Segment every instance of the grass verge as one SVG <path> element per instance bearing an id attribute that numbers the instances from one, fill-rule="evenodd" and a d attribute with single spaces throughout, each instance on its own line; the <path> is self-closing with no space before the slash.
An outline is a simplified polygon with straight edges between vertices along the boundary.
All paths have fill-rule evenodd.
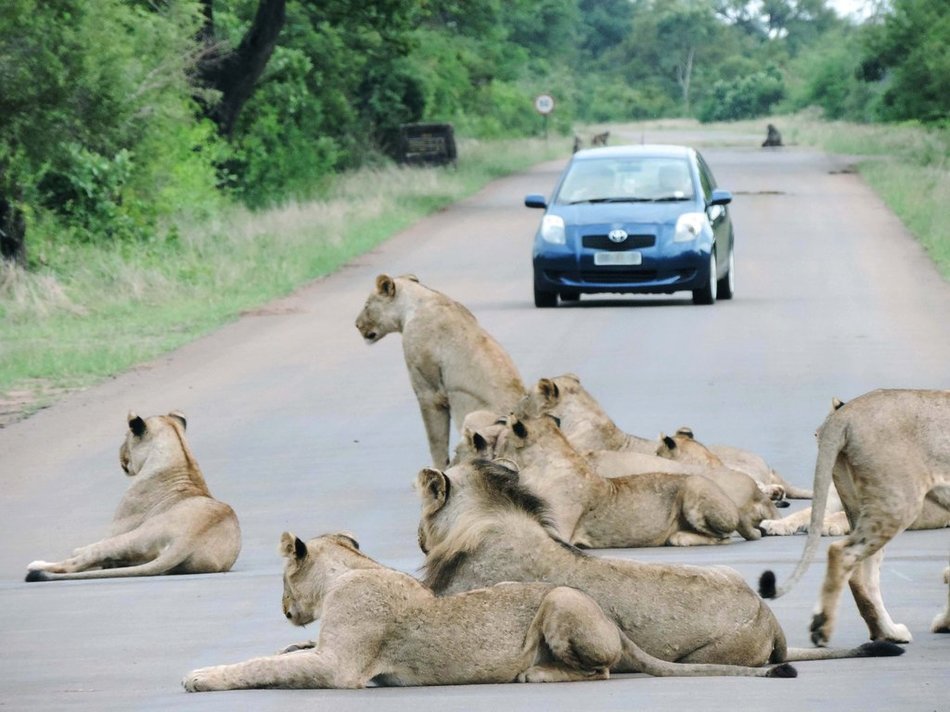
<path id="1" fill-rule="evenodd" d="M 472 194 L 492 180 L 570 151 L 569 138 L 482 142 L 462 139 L 459 145 L 460 162 L 456 168 L 407 168 L 391 166 L 363 170 L 340 176 L 324 199 L 254 213 L 237 206 L 209 221 L 182 228 L 163 241 L 101 245 L 64 244 L 43 224 L 28 235 L 28 248 L 44 267 L 31 271 L 0 265 L 0 426 L 47 405 L 66 390 L 81 388 L 180 346 L 234 318 L 242 312 L 289 293 L 302 284 L 329 273 L 428 214 Z"/>

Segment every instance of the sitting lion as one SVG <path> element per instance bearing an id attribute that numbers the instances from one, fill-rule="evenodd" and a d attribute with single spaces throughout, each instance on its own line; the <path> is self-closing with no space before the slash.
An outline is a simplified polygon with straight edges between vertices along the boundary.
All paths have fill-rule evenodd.
<path id="1" fill-rule="evenodd" d="M 730 498 L 716 483 L 702 476 L 656 472 L 609 478 L 599 476 L 586 460 L 570 446 L 553 419 L 547 416 L 529 417 L 516 412 L 488 430 L 472 431 L 467 418 L 462 440 L 469 444 L 467 450 L 482 458 L 505 458 L 519 468 L 521 482 L 550 505 L 549 516 L 558 535 L 569 543 L 585 548 L 606 548 L 724 544 L 741 525 L 738 509 Z M 758 538 L 761 534 L 754 528 L 742 527 L 739 533 L 748 538 Z M 460 442 L 456 457 L 463 448 Z"/>
<path id="2" fill-rule="evenodd" d="M 354 538 L 342 534 L 324 535 L 306 543 L 286 531 L 281 537 L 281 552 L 285 560 L 283 608 L 286 618 L 300 627 L 320 619 L 319 639 L 288 647 L 282 654 L 252 659 L 241 663 L 202 668 L 187 674 L 182 683 L 189 692 L 258 688 L 361 688 L 371 684 L 398 686 L 523 682 L 556 682 L 607 678 L 620 661 L 636 670 L 658 675 L 714 675 L 795 676 L 794 668 L 786 665 L 766 670 L 709 665 L 680 665 L 648 656 L 615 625 L 589 596 L 573 588 L 544 583 L 504 583 L 440 599 L 413 577 L 380 564 L 361 553 Z"/>
<path id="3" fill-rule="evenodd" d="M 509 581 L 542 581 L 554 585 L 575 587 L 591 596 L 614 623 L 646 653 L 668 661 L 753 666 L 799 660 L 812 660 L 870 655 L 899 655 L 904 651 L 898 645 L 869 643 L 852 650 L 788 649 L 783 631 L 771 610 L 735 570 L 722 566 L 706 567 L 650 563 L 589 556 L 554 536 L 545 503 L 521 484 L 517 473 L 499 462 L 471 460 L 445 470 L 422 469 L 415 482 L 422 509 L 418 532 L 420 548 L 426 555 L 424 580 L 437 594 L 444 596 Z M 622 659 L 611 672 L 631 672 L 637 670 Z"/>
<path id="4" fill-rule="evenodd" d="M 226 572 L 232 567 L 241 549 L 241 535 L 238 520 L 230 506 L 213 498 L 185 438 L 186 419 L 180 412 L 144 419 L 130 412 L 128 416 L 128 431 L 119 452 L 121 468 L 132 480 L 115 513 L 110 537 L 76 550 L 72 557 L 56 563 L 35 561 L 28 565 L 27 581 L 33 581 Z"/>
<path id="5" fill-rule="evenodd" d="M 566 374 L 557 377 L 540 379 L 529 394 L 535 413 L 547 412 L 559 418 L 562 430 L 570 443 L 581 453 L 604 450 L 631 451 L 654 455 L 657 447 L 655 440 L 639 437 L 625 432 L 613 421 L 596 400 L 582 385 L 579 378 L 573 374 Z M 788 499 L 811 499 L 811 492 L 789 484 L 757 454 L 733 446 L 713 445 L 708 448 L 718 456 L 727 467 L 744 473 L 753 478 L 768 495 L 772 496 L 775 485 L 779 485 Z"/>
<path id="6" fill-rule="evenodd" d="M 907 643 L 913 639 L 907 626 L 895 623 L 884 607 L 880 589 L 880 566 L 886 544 L 916 521 L 926 498 L 950 512 L 950 391 L 922 390 L 875 390 L 834 409 L 818 430 L 818 443 L 811 522 L 803 555 L 787 583 L 776 591 L 773 572 L 764 572 L 760 585 L 763 596 L 777 597 L 787 592 L 804 574 L 818 546 L 821 527 L 832 479 L 852 528 L 850 535 L 829 545 L 826 575 L 810 628 L 812 643 L 826 645 L 834 629 L 838 599 L 847 581 L 872 639 Z M 945 613 L 935 618 L 933 630 L 945 630 Z"/>
<path id="7" fill-rule="evenodd" d="M 485 409 L 507 412 L 524 394 L 524 387 L 517 369 L 509 355 L 480 325 L 468 309 L 444 295 L 420 284 L 415 278 L 380 275 L 356 321 L 356 327 L 370 345 L 392 332 L 401 332 L 405 359 L 412 385 L 418 401 L 426 431 L 433 465 L 443 468 L 449 460 L 450 419 L 460 427 L 465 415 L 474 410 Z"/>

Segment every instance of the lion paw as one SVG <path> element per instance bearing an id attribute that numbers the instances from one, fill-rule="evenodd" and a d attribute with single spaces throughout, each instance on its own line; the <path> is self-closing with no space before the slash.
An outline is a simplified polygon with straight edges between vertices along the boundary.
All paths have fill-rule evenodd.
<path id="1" fill-rule="evenodd" d="M 817 647 L 823 647 L 827 646 L 830 636 L 830 625 L 827 617 L 824 613 L 820 612 L 814 614 L 809 628 L 811 642 Z"/>
<path id="2" fill-rule="evenodd" d="M 185 677 L 182 681 L 182 685 L 187 692 L 191 692 L 212 691 L 217 689 L 214 685 L 214 668 L 208 667 L 194 670 Z"/>
<path id="3" fill-rule="evenodd" d="M 787 536 L 795 534 L 798 528 L 791 527 L 782 520 L 763 520 L 758 524 L 758 529 L 767 536 Z"/>
<path id="4" fill-rule="evenodd" d="M 913 639 L 910 631 L 906 625 L 900 624 L 895 624 L 879 638 L 880 639 L 896 643 L 911 643 Z"/>
<path id="5" fill-rule="evenodd" d="M 950 633 L 950 610 L 947 610 L 935 617 L 932 623 L 931 631 L 934 633 Z"/>

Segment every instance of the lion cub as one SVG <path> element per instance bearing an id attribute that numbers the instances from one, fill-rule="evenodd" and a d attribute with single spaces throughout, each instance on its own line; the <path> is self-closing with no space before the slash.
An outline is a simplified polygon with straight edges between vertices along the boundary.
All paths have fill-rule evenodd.
<path id="1" fill-rule="evenodd" d="M 179 411 L 144 419 L 131 412 L 128 416 L 128 431 L 119 452 L 121 468 L 132 480 L 116 511 L 110 537 L 75 550 L 72 557 L 55 563 L 36 561 L 29 564 L 26 581 L 33 581 L 226 572 L 231 568 L 241 550 L 241 533 L 237 517 L 230 506 L 213 498 L 185 438 L 186 419 Z"/>

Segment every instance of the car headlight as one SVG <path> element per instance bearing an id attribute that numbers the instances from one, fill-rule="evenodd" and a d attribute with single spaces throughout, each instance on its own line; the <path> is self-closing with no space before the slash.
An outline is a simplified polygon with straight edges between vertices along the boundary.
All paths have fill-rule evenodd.
<path id="1" fill-rule="evenodd" d="M 565 244 L 566 240 L 565 233 L 565 224 L 563 218 L 557 215 L 545 215 L 542 220 L 540 231 L 541 238 L 545 241 L 552 244 Z"/>
<path id="2" fill-rule="evenodd" d="M 674 236 L 674 242 L 687 242 L 696 239 L 703 231 L 708 224 L 708 219 L 705 213 L 697 212 L 692 213 L 685 213 L 679 216 L 676 224 Z"/>

